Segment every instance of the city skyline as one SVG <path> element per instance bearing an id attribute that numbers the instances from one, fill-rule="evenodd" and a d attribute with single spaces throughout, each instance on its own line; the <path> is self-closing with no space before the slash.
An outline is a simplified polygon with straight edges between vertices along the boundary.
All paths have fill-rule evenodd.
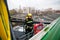
<path id="1" fill-rule="evenodd" d="M 60 0 L 7 0 L 9 10 L 17 8 L 18 9 L 21 5 L 21 8 L 26 7 L 33 7 L 37 9 L 43 10 L 44 9 L 52 8 L 56 10 L 60 10 Z"/>

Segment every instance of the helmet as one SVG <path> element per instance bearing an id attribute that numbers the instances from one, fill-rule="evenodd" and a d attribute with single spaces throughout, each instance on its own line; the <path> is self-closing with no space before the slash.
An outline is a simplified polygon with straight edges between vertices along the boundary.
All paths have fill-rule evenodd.
<path id="1" fill-rule="evenodd" d="M 26 19 L 28 18 L 27 16 Z"/>
<path id="2" fill-rule="evenodd" d="M 28 13 L 27 16 L 32 16 L 32 14 L 30 13 Z"/>

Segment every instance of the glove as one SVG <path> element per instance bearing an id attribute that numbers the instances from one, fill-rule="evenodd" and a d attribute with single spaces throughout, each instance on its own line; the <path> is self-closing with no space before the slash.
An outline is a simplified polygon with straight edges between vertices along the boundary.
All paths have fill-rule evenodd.
<path id="1" fill-rule="evenodd" d="M 30 27 L 30 29 L 33 29 L 33 27 Z"/>

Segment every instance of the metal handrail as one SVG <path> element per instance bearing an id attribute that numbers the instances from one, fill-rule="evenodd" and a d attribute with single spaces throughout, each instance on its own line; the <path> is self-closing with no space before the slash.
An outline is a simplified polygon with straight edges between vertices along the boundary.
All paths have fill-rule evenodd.
<path id="1" fill-rule="evenodd" d="M 33 31 L 30 32 L 18 38 L 20 40 L 28 40 L 30 37 L 31 39 L 31 37 L 33 33 Z"/>

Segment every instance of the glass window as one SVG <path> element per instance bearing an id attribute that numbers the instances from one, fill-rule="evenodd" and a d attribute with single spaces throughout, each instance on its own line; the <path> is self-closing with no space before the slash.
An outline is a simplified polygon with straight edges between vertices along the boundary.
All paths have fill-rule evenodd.
<path id="1" fill-rule="evenodd" d="M 22 37 L 26 38 L 24 36 L 26 31 L 25 28 L 26 25 L 23 23 L 25 23 L 25 19 L 28 13 L 31 13 L 32 14 L 32 18 L 34 22 L 34 24 L 37 23 L 42 22 L 47 24 L 44 24 L 44 28 L 47 27 L 45 26 L 49 24 L 47 23 L 50 23 L 56 19 L 60 16 L 60 1 L 59 0 L 55 1 L 57 0 L 7 0 L 8 7 L 9 11 L 9 14 L 11 18 L 12 28 L 13 26 L 14 33 L 16 37 L 16 39 L 19 39 L 21 40 L 22 38 L 20 39 L 21 36 Z M 37 29 L 39 30 L 43 28 L 41 27 L 40 25 Z M 43 21 L 40 20 L 43 19 Z M 27 38 L 29 39 L 28 36 Z M 30 25 L 30 24 L 29 23 L 29 25 Z"/>

